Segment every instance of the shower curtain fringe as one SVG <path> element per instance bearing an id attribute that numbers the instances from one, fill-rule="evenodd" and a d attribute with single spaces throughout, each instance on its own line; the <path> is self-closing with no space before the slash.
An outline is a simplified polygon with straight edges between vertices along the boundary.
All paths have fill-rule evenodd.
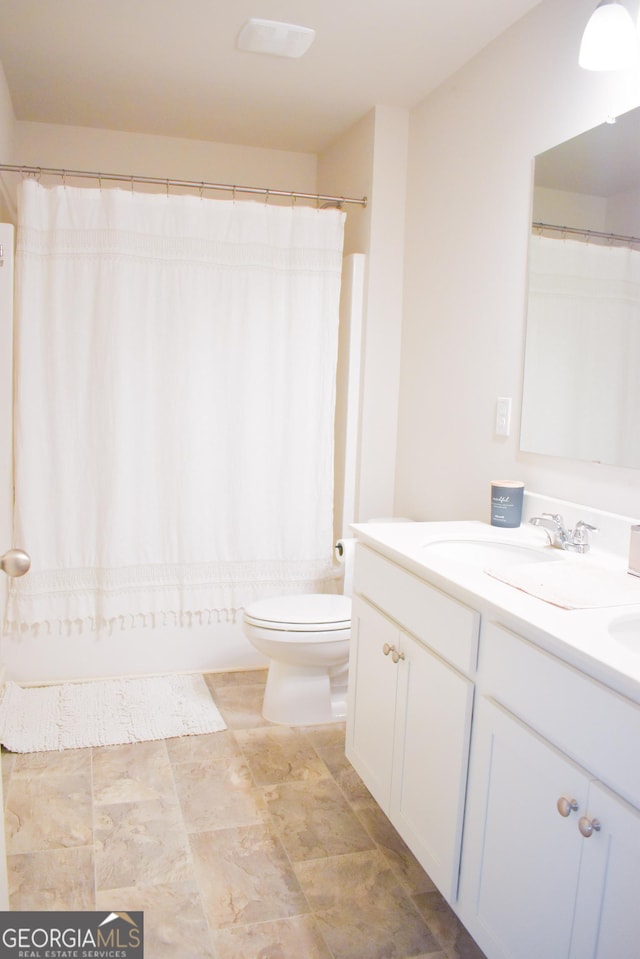
<path id="1" fill-rule="evenodd" d="M 192 628 L 224 624 L 234 624 L 242 608 L 235 609 L 209 609 L 139 613 L 114 616 L 109 618 L 103 617 L 89 617 L 74 619 L 54 619 L 26 624 L 22 622 L 7 620 L 4 625 L 4 633 L 20 634 L 35 633 L 43 635 L 81 635 L 85 633 L 103 633 L 109 635 L 124 629 Z"/>

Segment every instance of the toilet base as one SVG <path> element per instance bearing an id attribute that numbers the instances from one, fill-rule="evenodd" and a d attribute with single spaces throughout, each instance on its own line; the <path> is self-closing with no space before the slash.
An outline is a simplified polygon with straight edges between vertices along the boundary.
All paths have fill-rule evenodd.
<path id="1" fill-rule="evenodd" d="M 333 689 L 327 667 L 302 666 L 271 659 L 263 702 L 262 714 L 265 719 L 273 723 L 290 725 L 320 725 L 344 720 L 346 716 L 346 688 L 342 681 Z"/>

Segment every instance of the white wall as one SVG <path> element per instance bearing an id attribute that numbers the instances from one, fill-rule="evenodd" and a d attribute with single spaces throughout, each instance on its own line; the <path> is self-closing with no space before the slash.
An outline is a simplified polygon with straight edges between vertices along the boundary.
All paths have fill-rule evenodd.
<path id="1" fill-rule="evenodd" d="M 13 155 L 16 123 L 9 91 L 3 67 L 0 62 L 0 162 L 12 162 Z M 6 193 L 2 179 L 0 179 L 0 222 L 9 222 L 12 218 L 11 199 Z"/>
<path id="2" fill-rule="evenodd" d="M 638 225 L 640 221 L 640 189 L 635 189 L 627 192 L 615 195 L 609 198 L 607 203 L 605 225 L 605 232 L 613 232 L 624 235 L 638 236 Z"/>
<path id="3" fill-rule="evenodd" d="M 361 383 L 361 412 L 358 448 L 356 514 L 358 521 L 393 515 L 400 361 L 408 125 L 408 111 L 399 108 L 376 107 L 321 156 L 319 163 L 319 190 L 325 192 L 356 196 L 367 195 L 370 201 L 365 209 L 348 208 L 345 242 L 346 251 L 367 253 L 365 296 L 365 326 Z"/>
<path id="4" fill-rule="evenodd" d="M 637 236 L 640 219 L 640 190 L 636 189 L 606 197 L 589 195 L 542 187 L 536 187 L 534 191 L 533 204 L 533 221 L 560 225 L 570 225 L 577 228 L 597 230 L 607 233 L 615 233 L 628 236 Z"/>
<path id="5" fill-rule="evenodd" d="M 489 518 L 489 483 L 492 478 L 520 478 L 534 491 L 634 516 L 640 508 L 640 472 L 521 453 L 518 448 L 524 338 L 527 247 L 531 212 L 532 157 L 638 103 L 640 83 L 636 70 L 620 74 L 592 74 L 578 68 L 577 58 L 581 32 L 594 7 L 592 0 L 545 0 L 414 110 L 410 126 L 404 310 L 396 483 L 396 511 L 417 519 Z M 513 397 L 513 431 L 507 439 L 494 436 L 495 406 L 497 396 Z"/>
<path id="6" fill-rule="evenodd" d="M 20 164 L 114 173 L 216 182 L 313 193 L 316 189 L 317 160 L 314 154 L 283 151 L 125 132 L 17 121 L 12 162 Z M 227 193 L 212 193 L 219 198 L 231 198 Z"/>
<path id="7" fill-rule="evenodd" d="M 605 231 L 607 224 L 607 198 L 543 187 L 536 187 L 534 191 L 532 217 L 534 221 L 557 225 L 570 225 L 577 228 Z"/>

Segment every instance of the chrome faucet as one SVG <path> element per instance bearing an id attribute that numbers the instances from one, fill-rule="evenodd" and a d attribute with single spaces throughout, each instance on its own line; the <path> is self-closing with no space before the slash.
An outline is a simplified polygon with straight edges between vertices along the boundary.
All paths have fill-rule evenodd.
<path id="1" fill-rule="evenodd" d="M 533 525 L 543 528 L 547 534 L 551 546 L 558 548 L 583 554 L 588 552 L 590 548 L 590 532 L 597 532 L 597 528 L 581 520 L 577 522 L 574 530 L 568 530 L 565 525 L 563 517 L 559 514 L 543 513 L 541 517 L 534 517 L 529 521 Z"/>

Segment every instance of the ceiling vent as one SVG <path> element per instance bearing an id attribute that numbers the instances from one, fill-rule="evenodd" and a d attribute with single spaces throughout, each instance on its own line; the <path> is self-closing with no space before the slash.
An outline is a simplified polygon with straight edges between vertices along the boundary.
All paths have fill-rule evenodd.
<path id="1" fill-rule="evenodd" d="M 300 57 L 307 52 L 315 37 L 315 30 L 297 25 L 261 19 L 252 18 L 243 27 L 238 37 L 237 45 L 240 50 L 277 56 L 296 58 Z"/>

